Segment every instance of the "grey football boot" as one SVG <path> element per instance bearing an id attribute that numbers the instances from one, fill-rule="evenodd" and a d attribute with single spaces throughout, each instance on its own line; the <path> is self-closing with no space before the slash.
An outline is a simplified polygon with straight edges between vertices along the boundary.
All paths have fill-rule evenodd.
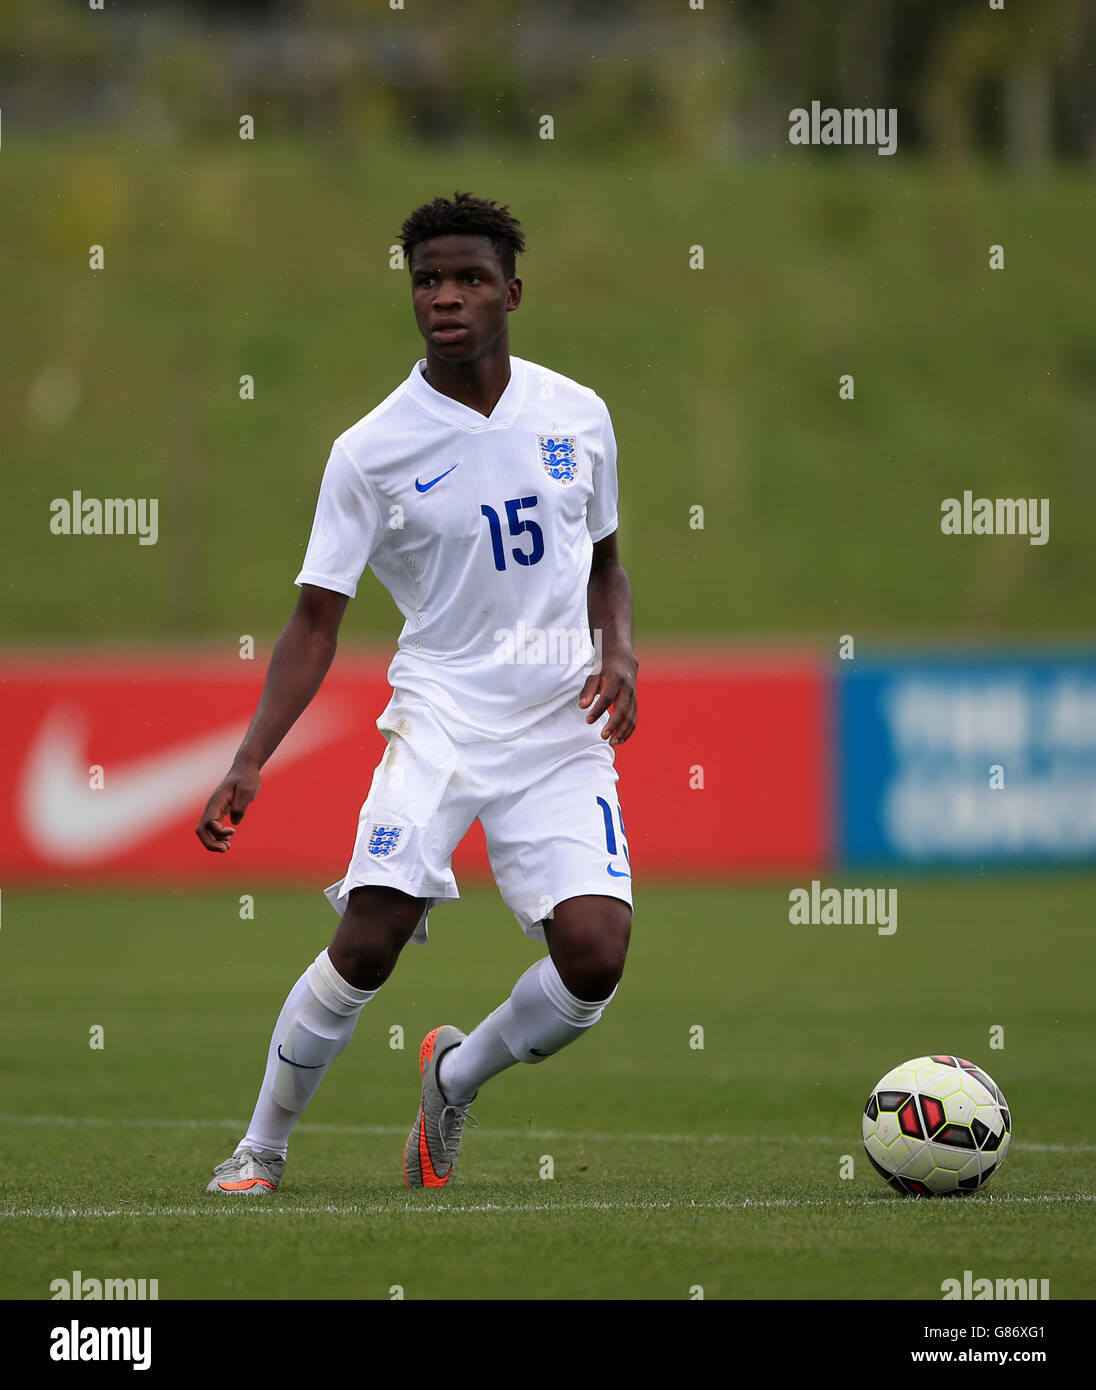
<path id="1" fill-rule="evenodd" d="M 286 1167 L 286 1160 L 274 1151 L 244 1148 L 220 1164 L 213 1170 L 214 1178 L 206 1187 L 206 1192 L 248 1196 L 265 1196 L 277 1190 Z"/>
<path id="2" fill-rule="evenodd" d="M 444 1053 L 463 1042 L 466 1035 L 453 1025 L 433 1029 L 423 1041 L 420 1050 L 420 1067 L 422 1090 L 419 1112 L 405 1145 L 403 1160 L 404 1181 L 408 1187 L 441 1187 L 448 1183 L 454 1171 L 466 1122 L 476 1127 L 477 1122 L 468 1112 L 471 1101 L 461 1106 L 451 1105 L 446 1099 L 437 1080 L 438 1065 Z"/>

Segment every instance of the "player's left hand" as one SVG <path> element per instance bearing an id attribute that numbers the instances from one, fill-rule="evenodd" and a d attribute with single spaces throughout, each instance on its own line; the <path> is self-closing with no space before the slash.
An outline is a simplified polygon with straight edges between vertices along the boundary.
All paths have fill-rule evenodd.
<path id="1" fill-rule="evenodd" d="M 586 723 L 595 723 L 611 706 L 613 712 L 600 735 L 614 747 L 627 740 L 635 729 L 637 706 L 636 694 L 637 658 L 630 648 L 619 648 L 608 654 L 603 654 L 601 670 L 587 678 L 579 698 L 580 709 L 590 707 Z"/>

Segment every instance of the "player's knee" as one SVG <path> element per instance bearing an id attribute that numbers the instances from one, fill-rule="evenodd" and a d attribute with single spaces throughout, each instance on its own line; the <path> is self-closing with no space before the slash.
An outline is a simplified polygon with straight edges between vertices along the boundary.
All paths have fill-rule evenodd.
<path id="1" fill-rule="evenodd" d="M 630 913 L 625 905 L 622 911 L 610 912 L 595 932 L 584 933 L 578 940 L 568 942 L 559 953 L 555 963 L 561 980 L 568 991 L 579 999 L 593 1001 L 606 999 L 612 994 L 622 977 L 630 938 Z"/>
<path id="2" fill-rule="evenodd" d="M 351 984 L 360 988 L 378 988 L 392 971 L 401 951 L 416 929 L 425 907 L 424 903 L 398 891 L 384 888 L 363 888 L 351 891 L 348 905 L 329 949 L 329 956 L 337 971 Z"/>
<path id="3" fill-rule="evenodd" d="M 613 993 L 623 973 L 623 961 L 593 959 L 565 963 L 558 968 L 561 980 L 568 991 L 580 1000 L 591 1001 L 607 999 Z"/>

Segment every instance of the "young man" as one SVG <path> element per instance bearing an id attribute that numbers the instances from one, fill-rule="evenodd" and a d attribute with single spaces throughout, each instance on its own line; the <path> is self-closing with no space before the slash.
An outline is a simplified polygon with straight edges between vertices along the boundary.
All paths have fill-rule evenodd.
<path id="1" fill-rule="evenodd" d="M 232 768 L 207 805 L 196 833 L 208 850 L 223 854 L 260 786 L 260 769 L 317 692 L 334 656 L 339 622 L 367 563 L 407 619 L 388 676 L 394 695 L 377 723 L 388 745 L 363 806 L 348 873 L 324 893 L 342 917 L 332 941 L 293 987 L 277 1021 L 255 1114 L 234 1154 L 215 1169 L 209 1192 L 258 1195 L 278 1189 L 290 1132 L 408 941 L 426 941 L 428 909 L 458 896 L 450 856 L 476 817 L 483 824 L 495 882 L 528 936 L 547 943 L 548 953 L 520 977 L 508 999 L 467 1036 L 451 1025 L 433 1029 L 420 1047 L 421 1100 L 403 1155 L 407 1186 L 442 1186 L 452 1177 L 470 1104 L 485 1081 L 518 1062 L 537 1063 L 581 1037 L 601 1016 L 621 976 L 631 929 L 631 879 L 612 752 L 634 729 L 636 660 L 631 643 L 631 589 L 616 550 L 616 447 L 608 410 L 594 391 L 509 353 L 508 316 L 522 301 L 514 256 L 525 249 L 521 227 L 504 206 L 460 193 L 417 208 L 401 227 L 416 318 L 427 352 L 391 395 L 336 440 L 324 473 L 295 609 L 274 650 L 261 700 Z"/>

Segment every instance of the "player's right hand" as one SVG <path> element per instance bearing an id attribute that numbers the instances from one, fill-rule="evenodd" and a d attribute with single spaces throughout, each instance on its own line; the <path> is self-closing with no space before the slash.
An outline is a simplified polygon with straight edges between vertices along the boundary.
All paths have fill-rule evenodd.
<path id="1" fill-rule="evenodd" d="M 236 832 L 233 827 L 241 821 L 247 808 L 260 792 L 261 780 L 258 768 L 253 766 L 238 768 L 234 766 L 210 799 L 196 828 L 196 834 L 204 846 L 211 852 L 224 853 L 229 850 L 231 839 Z M 232 826 L 224 824 L 226 815 L 232 820 Z"/>

